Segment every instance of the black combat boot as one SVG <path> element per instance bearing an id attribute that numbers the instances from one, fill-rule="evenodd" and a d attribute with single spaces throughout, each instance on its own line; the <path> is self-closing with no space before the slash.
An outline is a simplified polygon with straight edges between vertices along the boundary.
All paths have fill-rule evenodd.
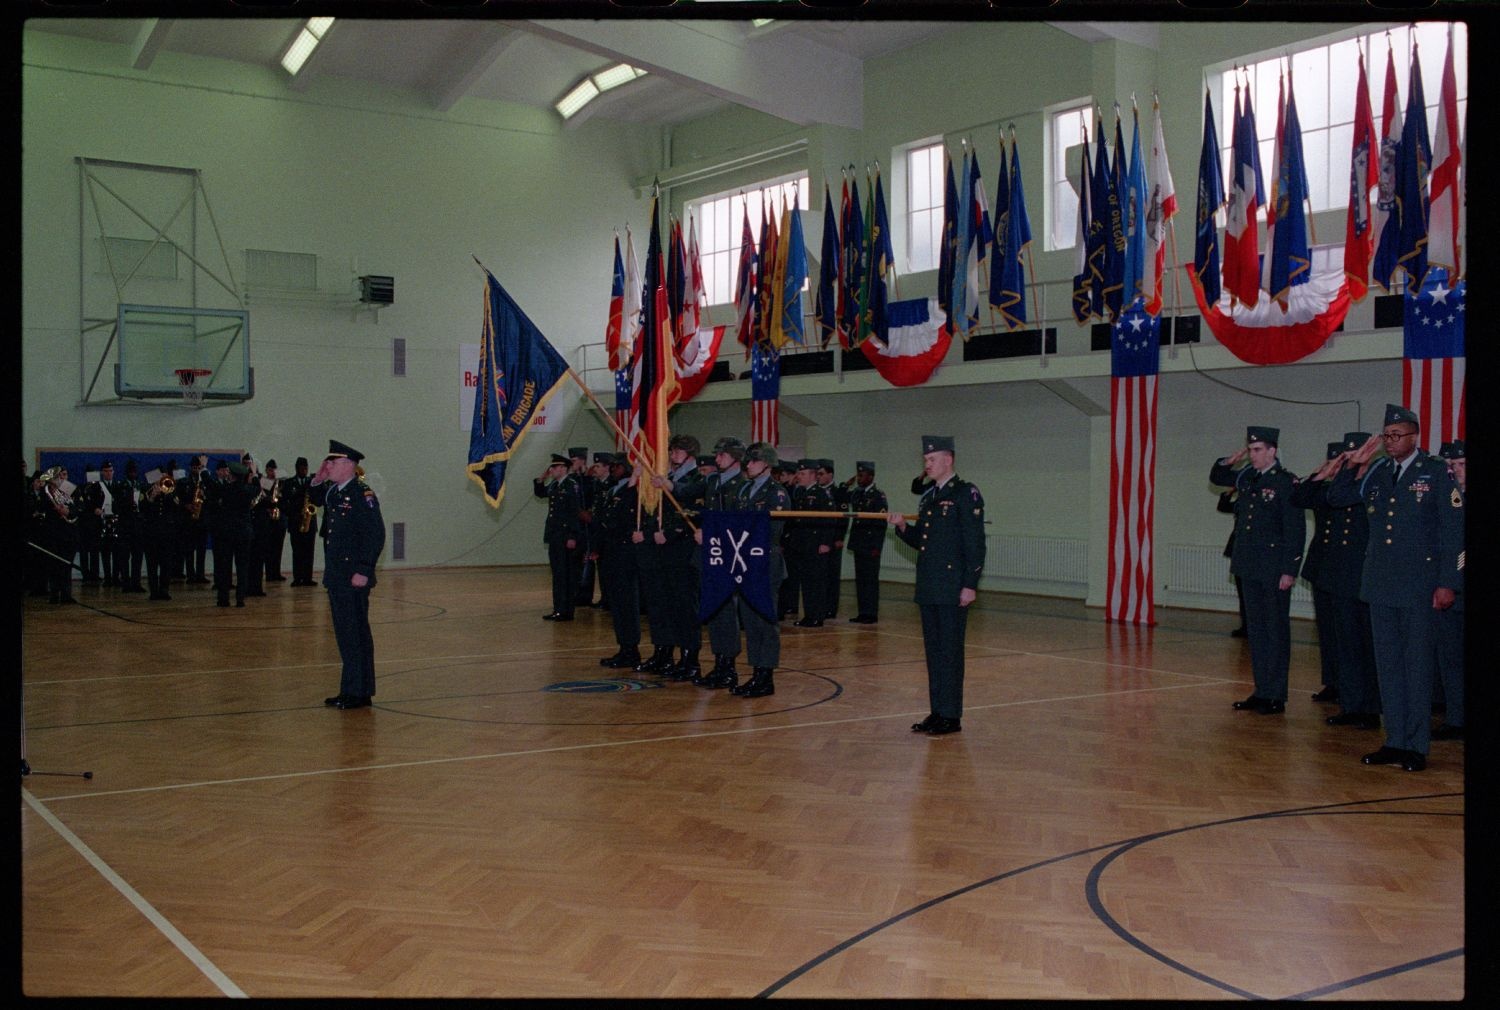
<path id="1" fill-rule="evenodd" d="M 774 695 L 773 669 L 769 667 L 756 667 L 750 682 L 742 688 L 738 689 L 739 696 L 749 698 Z"/>
<path id="2" fill-rule="evenodd" d="M 634 668 L 636 672 L 661 673 L 672 663 L 672 647 L 655 647 L 653 654 L 649 659 L 637 663 Z"/>
<path id="3" fill-rule="evenodd" d="M 600 660 L 600 665 L 609 668 L 623 668 L 632 669 L 642 660 L 637 648 L 633 646 L 628 647 L 622 646 L 616 654 Z"/>

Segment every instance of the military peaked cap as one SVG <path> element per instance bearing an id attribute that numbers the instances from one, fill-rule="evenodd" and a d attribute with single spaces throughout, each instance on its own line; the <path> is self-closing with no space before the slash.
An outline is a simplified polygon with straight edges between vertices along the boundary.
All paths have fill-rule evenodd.
<path id="1" fill-rule="evenodd" d="M 1344 444 L 1341 440 L 1340 442 L 1328 442 L 1326 448 L 1326 460 L 1331 460 L 1340 455 L 1344 450 Z"/>
<path id="2" fill-rule="evenodd" d="M 856 467 L 857 471 L 864 471 L 873 474 L 876 472 L 874 461 L 856 461 Z"/>
<path id="3" fill-rule="evenodd" d="M 356 463 L 364 458 L 363 454 L 349 446 L 339 441 L 330 439 L 327 458 L 347 458 Z"/>
<path id="4" fill-rule="evenodd" d="M 1345 433 L 1343 437 L 1343 449 L 1350 450 L 1358 448 L 1366 443 L 1371 438 L 1371 433 L 1360 431 Z"/>
<path id="5" fill-rule="evenodd" d="M 1260 441 L 1272 446 L 1279 446 L 1279 429 L 1274 427 L 1252 425 L 1247 427 L 1246 444 Z"/>
<path id="6" fill-rule="evenodd" d="M 570 458 L 561 454 L 553 453 L 551 459 L 549 466 L 556 465 L 568 466 L 571 462 Z"/>

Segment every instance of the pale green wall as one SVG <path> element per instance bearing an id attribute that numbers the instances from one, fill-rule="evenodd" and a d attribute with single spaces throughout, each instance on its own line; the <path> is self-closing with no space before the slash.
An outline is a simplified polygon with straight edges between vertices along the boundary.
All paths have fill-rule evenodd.
<path id="1" fill-rule="evenodd" d="M 1071 276 L 1074 253 L 1042 251 L 1042 107 L 1090 94 L 1105 107 L 1161 90 L 1168 149 L 1185 218 L 1190 220 L 1200 134 L 1203 65 L 1325 33 L 1327 25 L 1162 25 L 1159 51 L 1118 42 L 1090 45 L 1042 24 L 961 25 L 940 38 L 866 64 L 864 129 L 801 127 L 739 108 L 671 128 L 672 164 L 661 164 L 662 134 L 595 120 L 562 132 L 547 113 L 467 99 L 441 115 L 410 94 L 368 92 L 327 79 L 296 95 L 275 76 L 215 61 L 161 56 L 148 74 L 133 72 L 120 48 L 27 33 L 23 101 L 24 451 L 43 445 L 247 445 L 261 457 L 316 456 L 331 435 L 368 452 L 389 518 L 409 523 L 409 564 L 540 563 L 540 517 L 529 483 L 552 449 L 608 443 L 602 423 L 564 392 L 565 432 L 528 436 L 502 509 L 491 512 L 462 473 L 467 439 L 458 429 L 455 383 L 458 344 L 478 342 L 482 279 L 469 254 L 486 261 L 565 355 L 603 338 L 611 231 L 625 222 L 643 233 L 649 205 L 634 190 L 641 180 L 794 136 L 806 138 L 807 154 L 672 188 L 667 205 L 807 167 L 814 193 L 804 223 L 810 252 L 820 247 L 823 178 L 837 191 L 839 164 L 879 161 L 888 173 L 893 149 L 924 137 L 973 135 L 993 197 L 996 124 L 1015 122 L 1032 212 L 1038 280 Z M 252 309 L 257 396 L 244 406 L 194 412 L 76 406 L 77 155 L 200 167 L 231 252 L 250 247 L 300 250 L 396 277 L 397 304 L 376 314 L 280 305 Z M 1088 354 L 1088 332 L 1066 324 L 1058 334 L 1064 358 L 964 365 L 958 345 L 929 387 L 895 390 L 869 374 L 784 379 L 784 441 L 838 461 L 842 478 L 857 457 L 874 459 L 895 507 L 909 507 L 921 433 L 956 434 L 960 471 L 984 489 L 996 531 L 1091 540 L 1091 603 L 1103 578 L 1108 454 L 1099 416 L 1090 417 L 1040 384 L 1059 379 L 1108 410 L 1108 354 Z M 1162 366 L 1156 542 L 1221 546 L 1228 531 L 1205 481 L 1210 462 L 1241 440 L 1246 423 L 1278 425 L 1291 468 L 1305 473 L 1324 442 L 1355 426 L 1354 406 L 1296 406 L 1229 391 L 1188 370 L 1191 362 L 1236 385 L 1286 399 L 1361 401 L 1366 429 L 1400 392 L 1399 334 L 1369 332 L 1369 303 L 1352 312 L 1347 332 L 1302 365 L 1244 368 L 1206 335 L 1204 345 Z M 674 427 L 702 437 L 748 433 L 748 382 L 712 386 L 674 416 Z M 391 338 L 407 338 L 408 377 L 390 377 Z M 904 298 L 933 290 L 930 272 L 900 278 Z M 1320 236 L 1342 231 L 1342 213 L 1319 216 Z M 725 347 L 735 372 L 745 368 L 738 348 Z M 944 68 L 965 67 L 962 87 Z M 1192 232 L 1179 227 L 1181 254 Z"/>

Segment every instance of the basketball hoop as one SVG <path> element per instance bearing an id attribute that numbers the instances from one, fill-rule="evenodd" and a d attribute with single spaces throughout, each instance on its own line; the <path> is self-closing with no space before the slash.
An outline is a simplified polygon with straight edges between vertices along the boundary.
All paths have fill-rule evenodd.
<path id="1" fill-rule="evenodd" d="M 211 370 L 207 369 L 189 367 L 173 369 L 177 376 L 185 405 L 196 407 L 201 407 L 204 397 L 204 390 L 196 386 L 197 378 L 211 375 Z"/>

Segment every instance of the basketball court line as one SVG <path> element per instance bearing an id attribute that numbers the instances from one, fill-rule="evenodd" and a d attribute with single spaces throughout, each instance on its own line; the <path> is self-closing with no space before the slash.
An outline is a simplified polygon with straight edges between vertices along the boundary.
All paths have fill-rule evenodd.
<path id="1" fill-rule="evenodd" d="M 301 771 L 99 791 L 47 798 L 46 803 L 144 793 L 163 792 L 204 787 L 313 777 L 346 773 L 391 770 L 539 755 L 705 739 L 716 737 L 823 727 L 917 717 L 928 713 L 911 711 L 774 725 L 759 725 L 741 728 L 612 741 L 602 741 L 406 761 Z M 1233 681 L 1221 681 L 1128 689 L 966 706 L 966 712 L 1065 702 L 1073 702 L 1130 695 L 1199 688 Z"/>
<path id="2" fill-rule="evenodd" d="M 150 922 L 182 953 L 226 996 L 242 998 L 248 996 L 237 985 L 137 891 L 69 829 L 26 788 L 22 787 L 22 795 L 29 806 L 70 846 L 76 851 L 116 890 Z"/>

